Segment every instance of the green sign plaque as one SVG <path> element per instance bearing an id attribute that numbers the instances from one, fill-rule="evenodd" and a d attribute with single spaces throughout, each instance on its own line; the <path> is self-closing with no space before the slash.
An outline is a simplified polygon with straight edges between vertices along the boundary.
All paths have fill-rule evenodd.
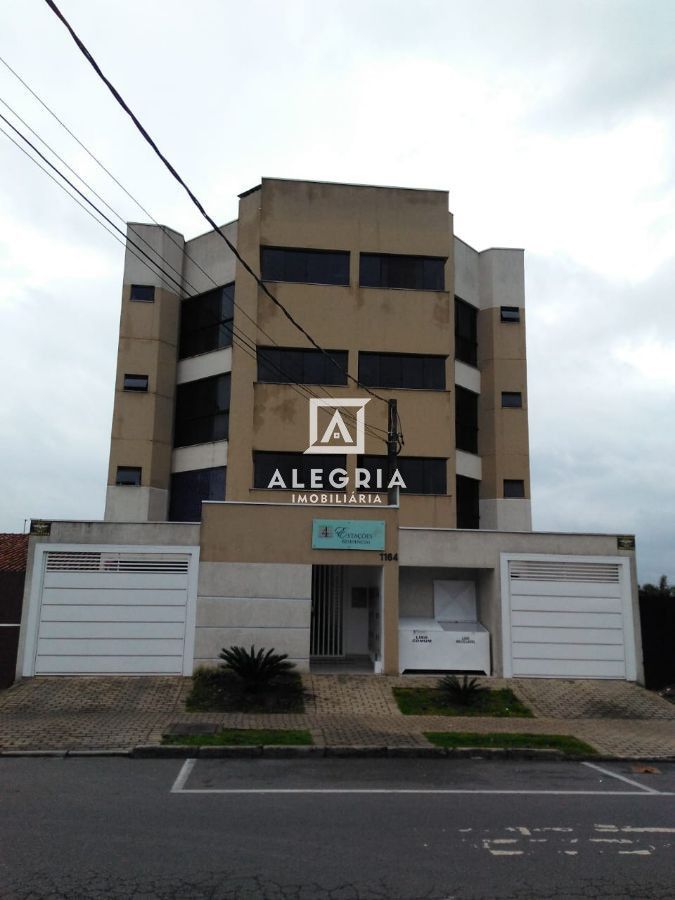
<path id="1" fill-rule="evenodd" d="M 314 519 L 312 525 L 312 549 L 331 549 L 383 551 L 385 546 L 385 522 L 380 520 L 372 520 Z"/>

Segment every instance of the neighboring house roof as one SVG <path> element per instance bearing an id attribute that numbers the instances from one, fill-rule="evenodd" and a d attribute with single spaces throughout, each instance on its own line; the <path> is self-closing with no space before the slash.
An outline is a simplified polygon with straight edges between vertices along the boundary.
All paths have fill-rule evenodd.
<path id="1" fill-rule="evenodd" d="M 5 533 L 0 533 L 0 572 L 25 572 L 26 568 L 28 541 L 29 535 L 25 534 Z"/>

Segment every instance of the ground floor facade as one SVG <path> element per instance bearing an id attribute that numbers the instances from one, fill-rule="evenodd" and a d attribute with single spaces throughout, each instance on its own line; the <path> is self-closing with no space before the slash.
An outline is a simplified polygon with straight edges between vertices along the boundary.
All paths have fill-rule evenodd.
<path id="1" fill-rule="evenodd" d="M 642 681 L 635 556 L 629 540 L 617 536 L 400 527 L 397 506 L 370 509 L 266 503 L 204 503 L 201 523 L 44 522 L 30 540 L 17 675 L 189 675 L 198 666 L 216 665 L 221 648 L 237 645 L 273 648 L 288 655 L 301 671 L 398 673 L 434 671 L 472 672 L 501 677 L 597 678 Z"/>

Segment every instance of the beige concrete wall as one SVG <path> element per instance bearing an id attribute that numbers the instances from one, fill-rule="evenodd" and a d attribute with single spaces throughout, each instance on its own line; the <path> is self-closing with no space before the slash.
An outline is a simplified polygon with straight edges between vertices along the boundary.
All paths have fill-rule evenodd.
<path id="1" fill-rule="evenodd" d="M 313 550 L 311 546 L 311 531 L 313 518 L 367 520 L 384 520 L 386 529 L 385 552 L 396 555 L 398 548 L 397 509 L 390 507 L 379 509 L 363 509 L 356 507 L 312 507 L 276 504 L 227 503 L 204 503 L 201 533 L 201 566 L 205 573 L 204 579 L 210 579 L 208 564 L 245 563 L 276 567 L 277 572 L 284 565 L 292 564 L 296 567 L 309 567 L 315 565 L 374 566 L 383 567 L 382 616 L 383 671 L 394 673 L 398 671 L 398 565 L 397 561 L 383 562 L 378 551 Z M 254 590 L 259 594 L 272 588 L 258 586 Z M 200 594 L 209 581 L 200 583 Z M 298 652 L 298 645 L 293 643 L 293 653 Z M 300 634 L 292 638 L 301 640 Z"/>
<path id="2" fill-rule="evenodd" d="M 351 285 L 335 286 L 275 283 L 269 285 L 276 297 L 324 348 L 348 350 L 348 370 L 355 379 L 358 375 L 358 349 L 388 352 L 423 352 L 447 356 L 447 392 L 395 391 L 377 390 L 384 397 L 397 395 L 405 436 L 404 454 L 447 457 L 450 502 L 440 503 L 433 497 L 402 499 L 402 517 L 412 523 L 419 521 L 419 507 L 426 507 L 426 520 L 442 525 L 454 525 L 454 334 L 452 314 L 452 220 L 447 209 L 447 193 L 439 191 L 414 191 L 264 179 L 261 187 L 241 198 L 238 231 L 239 250 L 257 266 L 261 244 L 348 250 L 351 254 Z M 290 500 L 290 495 L 253 491 L 253 450 L 283 450 L 301 452 L 309 445 L 309 402 L 290 386 L 256 384 L 256 363 L 235 346 L 233 353 L 231 416 L 232 427 L 228 455 L 227 499 L 234 500 Z M 359 251 L 436 255 L 447 257 L 445 292 L 363 289 L 358 286 Z M 260 324 L 259 343 L 295 347 L 310 345 L 240 267 L 237 273 L 237 303 Z M 366 408 L 367 425 L 386 430 L 386 404 L 373 398 Z M 312 389 L 320 396 L 369 397 L 352 382 L 349 386 Z M 385 455 L 385 443 L 368 436 L 365 452 Z M 250 328 L 244 315 L 237 309 L 235 325 Z M 352 474 L 356 459 L 348 457 L 348 471 Z"/>
<path id="3" fill-rule="evenodd" d="M 261 564 L 205 562 L 200 566 L 195 639 L 195 667 L 218 665 L 220 650 L 231 646 L 240 646 L 271 649 L 287 654 L 301 672 L 309 669 L 311 602 L 311 566 L 290 564 Z"/>
<path id="4" fill-rule="evenodd" d="M 481 392 L 479 398 L 479 453 L 482 457 L 481 504 L 481 528 L 504 528 L 517 524 L 527 530 L 531 529 L 527 373 L 522 250 L 490 250 L 479 254 L 479 274 L 481 309 L 478 316 L 478 348 L 481 377 Z M 524 480 L 525 496 L 523 501 L 509 500 L 509 508 L 489 501 L 503 501 L 503 483 L 505 479 Z M 522 395 L 522 409 L 501 408 L 501 393 L 518 390 Z M 500 305 L 520 307 L 521 322 L 517 324 L 500 322 Z M 521 506 L 516 514 L 512 508 L 515 503 Z"/>
<path id="5" fill-rule="evenodd" d="M 108 478 L 108 485 L 115 487 L 117 466 L 142 467 L 141 487 L 153 489 L 140 492 L 132 487 L 110 491 L 105 516 L 110 520 L 166 518 L 168 512 L 178 337 L 180 314 L 178 286 L 143 264 L 128 249 L 126 254 L 120 323 L 117 367 Z M 180 280 L 183 260 L 183 237 L 160 226 L 129 224 L 128 235 L 151 256 L 162 257 L 166 271 Z M 148 374 L 149 380 L 147 393 L 123 391 L 123 377 L 127 374 Z M 155 302 L 138 302 L 129 300 L 131 284 L 155 285 Z"/>

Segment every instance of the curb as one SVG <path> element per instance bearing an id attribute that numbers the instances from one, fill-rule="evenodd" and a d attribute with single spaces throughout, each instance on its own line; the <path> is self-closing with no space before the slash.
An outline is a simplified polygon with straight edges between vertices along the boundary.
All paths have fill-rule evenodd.
<path id="1" fill-rule="evenodd" d="M 320 758 L 363 759 L 385 758 L 400 759 L 457 759 L 584 762 L 636 762 L 662 764 L 675 762 L 675 757 L 622 757 L 607 755 L 567 755 L 557 749 L 527 748 L 446 748 L 431 746 L 361 746 L 355 745 L 333 746 L 302 745 L 298 746 L 278 745 L 206 746 L 146 744 L 127 749 L 70 749 L 6 750 L 0 751 L 0 758 L 122 758 L 145 759 L 184 759 L 189 758 L 212 759 L 316 759 Z"/>

